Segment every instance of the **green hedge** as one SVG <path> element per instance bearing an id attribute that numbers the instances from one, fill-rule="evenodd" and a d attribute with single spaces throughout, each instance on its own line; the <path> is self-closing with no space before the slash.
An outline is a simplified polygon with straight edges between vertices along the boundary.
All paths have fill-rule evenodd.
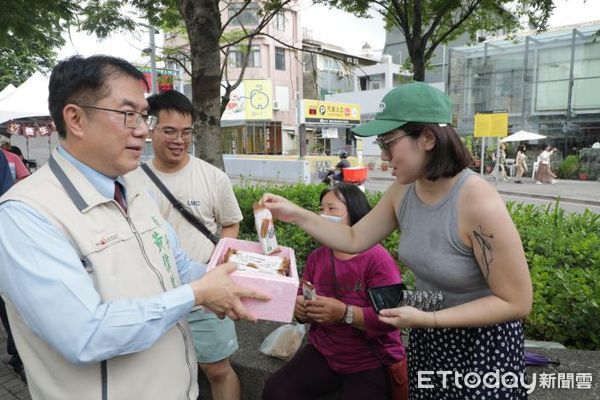
<path id="1" fill-rule="evenodd" d="M 568 155 L 563 161 L 560 165 L 558 169 L 558 177 L 562 179 L 578 179 L 578 174 L 580 166 L 579 163 L 579 157 L 575 155 Z"/>
<path id="2" fill-rule="evenodd" d="M 526 335 L 531 338 L 561 342 L 567 346 L 581 349 L 600 350 L 600 216 L 587 210 L 580 214 L 568 214 L 556 204 L 552 207 L 538 207 L 516 203 L 509 203 L 508 208 L 522 239 L 533 282 L 534 294 L 533 308 L 526 322 Z"/>
<path id="3" fill-rule="evenodd" d="M 555 204 L 553 208 L 545 208 L 509 202 L 508 209 L 520 233 L 532 277 L 534 292 L 534 302 L 532 311 L 525 324 L 527 338 L 562 342 L 567 346 L 583 349 L 600 350 L 600 216 L 587 211 L 581 214 L 567 214 Z M 234 189 L 244 217 L 239 238 L 257 241 L 253 218 L 252 205 L 267 191 L 281 195 L 306 208 L 317 211 L 319 194 L 326 187 L 322 185 L 302 185 L 279 186 L 267 185 L 235 185 Z M 276 231 L 278 243 L 295 249 L 300 274 L 307 255 L 319 245 L 315 241 L 295 225 L 277 222 Z M 399 238 L 398 233 L 394 232 L 381 243 L 396 259 Z M 402 278 L 410 285 L 414 282 L 413 274 L 401 265 Z M 373 206 L 380 200 L 381 193 L 366 192 L 370 202 Z"/>

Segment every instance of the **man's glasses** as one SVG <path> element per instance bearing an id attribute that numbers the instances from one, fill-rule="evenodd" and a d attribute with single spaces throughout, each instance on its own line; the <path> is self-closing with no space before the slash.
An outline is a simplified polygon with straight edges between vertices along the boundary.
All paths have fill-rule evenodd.
<path id="1" fill-rule="evenodd" d="M 93 106 L 85 105 L 78 105 L 79 107 L 99 110 L 118 113 L 124 115 L 124 126 L 133 129 L 139 127 L 139 126 L 143 120 L 150 130 L 154 129 L 158 120 L 156 116 L 145 114 L 139 112 L 133 111 L 125 111 L 105 108 Z"/>
<path id="2" fill-rule="evenodd" d="M 179 138 L 180 136 L 184 141 L 190 140 L 193 134 L 193 128 L 185 128 L 181 130 L 178 130 L 174 128 L 170 127 L 161 127 L 162 132 L 170 139 L 175 140 Z"/>
<path id="3" fill-rule="evenodd" d="M 386 139 L 380 138 L 382 137 L 377 137 L 375 141 L 378 145 L 382 152 L 386 152 L 389 153 L 389 150 L 390 144 L 408 135 L 409 135 L 409 133 L 405 133 L 398 136 L 392 138 Z"/>

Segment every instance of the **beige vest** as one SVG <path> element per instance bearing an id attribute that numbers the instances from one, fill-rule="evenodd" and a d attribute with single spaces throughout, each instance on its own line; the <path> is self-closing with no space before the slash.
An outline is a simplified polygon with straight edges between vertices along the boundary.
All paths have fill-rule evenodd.
<path id="1" fill-rule="evenodd" d="M 82 259 L 82 268 L 86 268 L 103 302 L 128 298 L 142 298 L 157 295 L 180 285 L 175 259 L 171 253 L 167 237 L 160 225 L 163 220 L 156 205 L 144 189 L 125 179 L 128 208 L 127 219 L 114 200 L 105 198 L 96 190 L 82 173 L 55 151 L 50 162 L 27 179 L 16 185 L 2 197 L 2 201 L 15 200 L 27 203 L 51 221 L 71 242 Z M 196 361 L 192 337 L 185 318 L 174 326 L 147 350 L 113 358 L 102 362 L 80 365 L 70 363 L 28 328 L 7 298 L 7 308 L 13 333 L 27 372 L 29 389 L 34 400 L 129 400 L 133 399 L 156 400 L 196 400 L 198 394 Z"/>

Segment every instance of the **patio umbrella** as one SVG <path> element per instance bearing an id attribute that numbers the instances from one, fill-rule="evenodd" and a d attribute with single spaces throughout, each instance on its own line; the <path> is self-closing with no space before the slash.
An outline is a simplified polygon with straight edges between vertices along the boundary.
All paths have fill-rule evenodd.
<path id="1" fill-rule="evenodd" d="M 503 142 L 512 142 L 532 140 L 537 140 L 546 138 L 546 136 L 539 134 L 522 130 L 521 130 L 519 131 L 518 131 L 513 134 L 501 139 L 500 141 Z"/>

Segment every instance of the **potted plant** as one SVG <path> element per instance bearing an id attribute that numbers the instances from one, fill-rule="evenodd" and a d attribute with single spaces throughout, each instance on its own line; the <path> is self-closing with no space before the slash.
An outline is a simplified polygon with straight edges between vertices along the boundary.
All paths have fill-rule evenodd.
<path id="1" fill-rule="evenodd" d="M 586 181 L 589 179 L 589 172 L 586 166 L 582 166 L 580 169 L 579 174 L 579 180 Z"/>
<path id="2" fill-rule="evenodd" d="M 381 170 L 383 171 L 387 171 L 388 169 L 388 163 L 384 161 L 384 162 L 381 163 Z"/>

